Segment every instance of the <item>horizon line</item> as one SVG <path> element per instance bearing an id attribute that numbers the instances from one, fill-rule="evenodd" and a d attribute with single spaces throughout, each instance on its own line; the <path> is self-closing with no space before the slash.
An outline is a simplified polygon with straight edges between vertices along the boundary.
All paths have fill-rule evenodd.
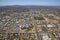
<path id="1" fill-rule="evenodd" d="M 60 6 L 60 5 L 0 5 L 1 6 Z"/>

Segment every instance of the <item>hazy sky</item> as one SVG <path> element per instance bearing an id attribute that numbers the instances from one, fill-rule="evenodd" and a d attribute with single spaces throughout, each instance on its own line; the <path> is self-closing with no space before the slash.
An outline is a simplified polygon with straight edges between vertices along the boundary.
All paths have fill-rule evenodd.
<path id="1" fill-rule="evenodd" d="M 0 0 L 0 6 L 9 5 L 37 5 L 50 6 L 60 6 L 60 0 Z"/>

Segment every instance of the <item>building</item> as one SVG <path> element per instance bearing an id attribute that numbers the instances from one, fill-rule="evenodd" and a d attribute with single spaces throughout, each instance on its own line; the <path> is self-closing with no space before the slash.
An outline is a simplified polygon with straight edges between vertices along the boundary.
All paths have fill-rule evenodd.
<path id="1" fill-rule="evenodd" d="M 50 38 L 46 35 L 41 37 L 43 38 L 41 39 L 46 40 L 51 40 L 51 38 Z"/>
<path id="2" fill-rule="evenodd" d="M 52 23 L 53 24 L 47 24 L 47 26 L 48 30 L 52 30 L 57 29 L 57 25 Z"/>
<path id="3" fill-rule="evenodd" d="M 46 34 L 42 34 L 42 40 L 51 40 L 51 38 L 48 38 L 50 37 Z"/>
<path id="4" fill-rule="evenodd" d="M 29 28 L 30 24 L 23 24 L 18 26 L 21 28 L 25 28 L 23 27 Z"/>

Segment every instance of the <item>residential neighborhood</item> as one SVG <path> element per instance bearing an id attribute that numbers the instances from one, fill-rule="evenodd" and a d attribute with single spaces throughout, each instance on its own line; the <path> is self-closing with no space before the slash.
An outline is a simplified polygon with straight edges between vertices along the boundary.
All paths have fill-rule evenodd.
<path id="1" fill-rule="evenodd" d="M 30 8 L 20 7 L 11 8 L 13 7 L 3 8 L 5 7 L 1 8 L 0 9 L 0 40 L 60 40 L 60 10 L 59 12 L 60 9 L 53 8 L 49 8 L 45 7 L 47 8 L 43 7 L 38 7 L 40 8 L 36 7 L 37 8 L 30 7 L 32 8 L 28 7 Z"/>

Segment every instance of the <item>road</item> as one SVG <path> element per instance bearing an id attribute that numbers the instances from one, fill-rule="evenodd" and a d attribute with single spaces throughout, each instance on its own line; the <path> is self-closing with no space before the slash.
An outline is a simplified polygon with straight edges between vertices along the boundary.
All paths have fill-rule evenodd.
<path id="1" fill-rule="evenodd" d="M 35 30 L 37 35 L 37 39 L 40 40 L 41 40 L 41 38 L 39 34 L 35 23 Z"/>

